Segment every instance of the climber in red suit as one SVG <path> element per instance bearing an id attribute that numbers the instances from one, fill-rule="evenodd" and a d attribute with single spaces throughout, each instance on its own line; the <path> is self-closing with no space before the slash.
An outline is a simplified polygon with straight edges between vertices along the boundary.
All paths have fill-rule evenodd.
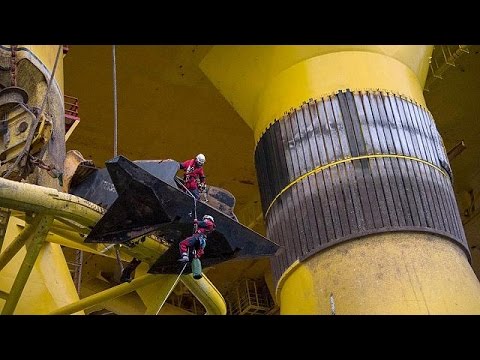
<path id="1" fill-rule="evenodd" d="M 184 262 L 189 261 L 188 249 L 193 247 L 196 251 L 196 255 L 198 259 L 203 255 L 206 244 L 207 235 L 215 229 L 215 225 L 213 217 L 209 215 L 205 215 L 202 221 L 198 221 L 197 219 L 193 219 L 197 229 L 193 235 L 185 239 L 179 243 L 180 252 L 181 258 L 178 260 Z"/>
<path id="2" fill-rule="evenodd" d="M 200 198 L 200 191 L 205 190 L 205 175 L 203 170 L 203 166 L 206 160 L 204 154 L 198 154 L 195 159 L 186 160 L 180 164 L 180 169 L 184 170 L 184 185 L 194 196 L 198 201 Z"/>

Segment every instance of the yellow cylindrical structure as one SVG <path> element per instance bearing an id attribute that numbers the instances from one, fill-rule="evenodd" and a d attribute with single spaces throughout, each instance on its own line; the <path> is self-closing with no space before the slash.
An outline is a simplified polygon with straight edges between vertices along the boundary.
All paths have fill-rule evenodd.
<path id="1" fill-rule="evenodd" d="M 284 113 L 310 99 L 317 99 L 345 89 L 356 90 L 386 90 L 413 99 L 421 105 L 425 105 L 422 89 L 415 73 L 410 67 L 394 58 L 382 54 L 364 51 L 343 51 L 323 55 L 308 59 L 298 63 L 281 72 L 268 83 L 259 97 L 255 114 L 256 122 L 254 128 L 255 141 L 258 141 L 261 135 L 270 125 L 274 119 L 280 119 Z"/>
<path id="2" fill-rule="evenodd" d="M 441 138 L 427 109 L 422 91 L 433 46 L 356 46 L 294 46 L 214 47 L 202 62 L 201 68 L 254 131 L 256 146 L 255 158 L 268 236 L 284 247 L 272 261 L 277 298 L 281 314 L 429 314 L 480 313 L 480 286 L 469 264 L 469 252 L 451 184 L 451 172 Z"/>
<path id="3" fill-rule="evenodd" d="M 44 65 L 46 69 L 51 72 L 53 69 L 57 52 L 60 45 L 19 45 L 18 48 L 23 54 L 22 55 L 26 57 L 38 59 L 39 62 Z M 58 62 L 56 71 L 55 72 L 55 79 L 62 93 L 63 93 L 64 89 L 63 59 L 63 54 L 60 54 L 60 58 Z"/>
<path id="4" fill-rule="evenodd" d="M 206 315 L 226 315 L 227 309 L 225 301 L 221 293 L 215 287 L 211 281 L 205 276 L 200 279 L 194 279 L 192 273 L 187 275 L 183 275 L 181 278 L 182 283 L 189 289 L 206 309 Z"/>
<path id="5" fill-rule="evenodd" d="M 429 234 L 413 233 L 386 233 L 344 243 L 313 256 L 285 273 L 279 284 L 277 292 L 282 314 L 468 314 L 480 314 L 480 285 L 463 251 L 450 241 Z"/>
<path id="6" fill-rule="evenodd" d="M 31 109 L 44 107 L 42 112 L 52 124 L 52 139 L 46 145 L 42 158 L 47 164 L 55 166 L 59 171 L 63 171 L 63 164 L 65 156 L 65 123 L 63 61 L 63 45 L 17 45 L 15 55 L 16 85 L 28 93 L 28 105 Z M 47 235 L 46 242 L 41 244 L 41 249 L 26 283 L 14 312 L 16 314 L 44 314 L 64 305 L 77 301 L 79 298 L 60 245 L 49 243 L 51 235 Z M 2 178 L 0 201 L 5 207 L 27 212 L 37 212 L 44 215 L 60 216 L 49 211 L 77 212 L 79 203 L 74 201 L 68 205 L 68 200 L 57 207 L 52 205 L 51 200 L 57 198 L 67 199 L 68 195 L 59 192 L 53 189 L 61 189 L 58 179 L 51 177 L 45 170 L 34 167 L 35 172 L 26 180 L 52 189 L 41 192 L 32 184 L 18 182 L 13 184 L 7 180 Z M 12 257 L 7 255 L 5 259 L 10 261 L 0 273 L 0 289 L 10 293 L 19 274 L 23 260 L 27 253 L 24 247 Z M 4 248 L 11 243 L 24 226 L 23 221 L 12 216 L 7 227 Z M 91 227 L 101 216 L 102 212 L 89 207 L 87 202 L 83 202 L 86 211 L 80 210 L 84 216 L 80 215 L 77 220 L 88 218 L 87 222 Z M 9 56 L 12 49 L 10 45 L 0 45 L 0 51 L 3 56 Z M 22 245 L 22 234 L 11 249 L 17 251 L 18 245 Z M 49 90 L 48 85 L 55 72 Z M 9 82 L 3 86 L 11 86 Z M 39 206 L 39 201 L 45 204 Z"/>
<path id="7" fill-rule="evenodd" d="M 372 45 L 327 45 L 291 46 L 281 46 L 214 46 L 201 62 L 200 67 L 213 83 L 255 132 L 256 142 L 270 124 L 292 108 L 298 107 L 304 101 L 324 96 L 343 89 L 385 89 L 410 97 L 421 104 L 425 104 L 422 90 L 428 71 L 428 59 L 434 46 Z"/>

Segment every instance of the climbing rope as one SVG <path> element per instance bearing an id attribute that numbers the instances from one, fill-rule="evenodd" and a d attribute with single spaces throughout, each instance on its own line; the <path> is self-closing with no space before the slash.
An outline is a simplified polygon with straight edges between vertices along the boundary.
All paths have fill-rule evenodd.
<path id="1" fill-rule="evenodd" d="M 173 290 L 176 286 L 178 282 L 186 267 L 187 263 L 186 261 L 180 273 L 176 279 L 174 283 L 167 294 L 164 298 L 164 299 L 160 305 L 155 315 L 158 315 L 165 302 L 170 295 Z"/>
<path id="2" fill-rule="evenodd" d="M 117 149 L 118 127 L 117 114 L 117 90 L 116 69 L 116 49 L 115 45 L 112 45 L 113 68 L 113 79 L 114 101 L 114 157 L 116 157 L 118 152 Z"/>
<path id="3" fill-rule="evenodd" d="M 187 194 L 193 198 L 194 202 L 194 213 L 195 217 L 193 218 L 197 219 L 196 204 L 197 200 L 195 196 L 191 193 L 189 189 L 185 187 L 185 185 L 180 181 L 176 182 L 178 183 L 186 190 Z M 196 229 L 193 230 L 196 231 Z"/>
<path id="4" fill-rule="evenodd" d="M 63 45 L 59 45 L 56 56 L 54 64 L 52 71 L 45 94 L 40 110 L 37 116 L 37 121 L 39 121 L 40 117 L 42 114 L 44 110 L 50 89 L 53 82 L 54 77 L 56 70 L 59 58 L 60 53 L 63 47 Z"/>
<path id="5" fill-rule="evenodd" d="M 118 153 L 118 141 L 117 143 L 118 135 L 118 131 L 117 108 L 117 90 L 116 67 L 116 46 L 112 44 L 112 53 L 113 67 L 112 65 L 113 71 L 113 80 L 114 114 L 114 157 L 116 157 Z M 120 259 L 119 246 L 115 246 L 115 251 L 118 265 L 122 273 L 124 269 Z"/>

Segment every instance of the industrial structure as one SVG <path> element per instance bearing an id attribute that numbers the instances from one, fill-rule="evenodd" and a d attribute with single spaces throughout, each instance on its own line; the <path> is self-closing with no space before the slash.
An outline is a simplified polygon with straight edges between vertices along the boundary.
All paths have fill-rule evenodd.
<path id="1" fill-rule="evenodd" d="M 0 308 L 2 314 L 266 314 L 480 314 L 480 196 L 480 146 L 476 140 L 480 125 L 476 119 L 480 106 L 475 96 L 480 89 L 480 45 L 410 45 L 168 46 L 0 45 Z M 229 232 L 230 236 L 246 239 L 251 228 L 253 241 L 238 250 L 219 260 L 205 263 L 202 277 L 152 269 L 176 244 L 153 223 L 143 224 L 145 233 L 120 239 L 110 227 L 111 243 L 85 241 L 111 208 L 92 198 L 87 187 L 82 193 L 71 190 L 95 172 L 124 158 L 157 162 L 168 159 L 183 161 L 201 152 L 207 156 L 205 171 L 211 192 L 198 206 L 220 208 L 213 194 L 233 195 L 226 224 L 246 230 Z M 98 180 L 91 189 L 121 193 L 111 182 Z M 135 258 L 139 263 L 129 281 L 122 281 L 121 274 Z M 255 251 L 260 234 L 275 244 Z M 148 203 L 146 195 L 134 199 L 130 211 Z M 174 214 L 164 221 L 178 222 Z M 159 191 L 156 197 L 168 208 Z M 122 191 L 134 185 L 129 179 Z M 125 214 L 125 224 L 135 221 Z"/>

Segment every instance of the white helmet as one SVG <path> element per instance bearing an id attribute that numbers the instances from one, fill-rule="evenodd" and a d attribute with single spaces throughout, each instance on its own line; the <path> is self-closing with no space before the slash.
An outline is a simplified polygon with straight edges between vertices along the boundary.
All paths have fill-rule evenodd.
<path id="1" fill-rule="evenodd" d="M 203 220 L 209 219 L 211 222 L 214 222 L 214 218 L 210 215 L 204 215 L 203 218 Z"/>
<path id="2" fill-rule="evenodd" d="M 205 163 L 206 159 L 204 154 L 198 154 L 196 157 L 196 161 L 199 165 L 203 165 Z"/>

